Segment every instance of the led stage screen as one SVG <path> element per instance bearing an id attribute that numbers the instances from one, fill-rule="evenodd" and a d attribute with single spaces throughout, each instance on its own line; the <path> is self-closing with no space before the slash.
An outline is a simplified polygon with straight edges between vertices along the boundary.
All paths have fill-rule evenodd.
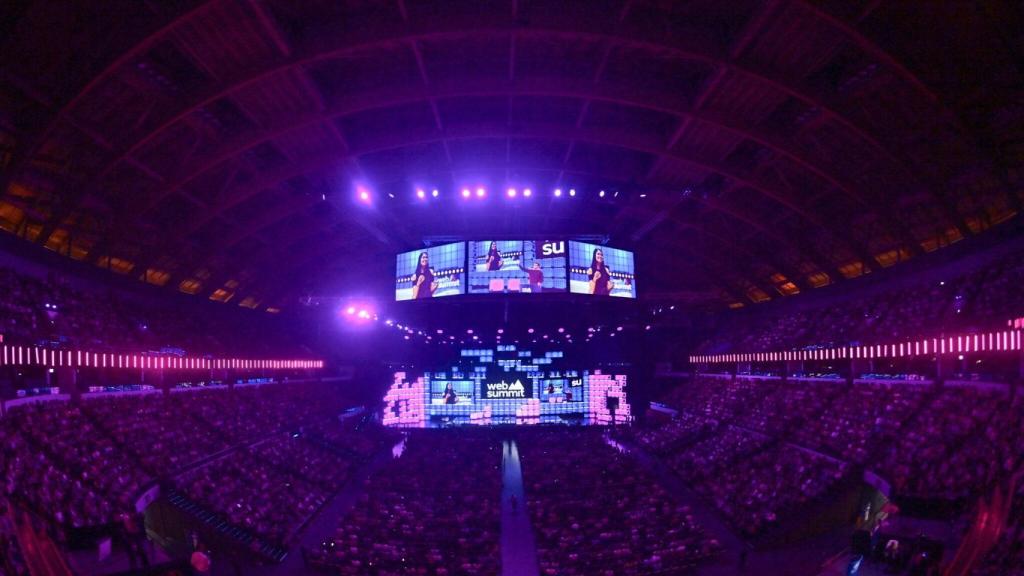
<path id="1" fill-rule="evenodd" d="M 417 300 L 464 294 L 466 282 L 465 259 L 465 243 L 458 242 L 402 253 L 397 256 L 396 281 L 396 300 Z"/>
<path id="2" fill-rule="evenodd" d="M 567 287 L 566 276 L 566 241 L 559 241 L 488 240 L 469 242 L 468 283 L 468 294 L 497 293 L 527 293 L 532 294 L 565 292 Z"/>
<path id="3" fill-rule="evenodd" d="M 385 425 L 424 427 L 469 424 L 477 425 L 558 423 L 597 424 L 622 423 L 632 421 L 631 409 L 626 397 L 626 376 L 578 369 L 558 350 L 538 352 L 513 345 L 499 345 L 491 348 L 462 349 L 457 360 L 446 367 L 414 376 L 405 372 L 396 373 L 394 384 L 384 398 L 383 416 Z M 614 399 L 615 409 L 611 409 L 609 399 Z"/>
<path id="4" fill-rule="evenodd" d="M 635 267 L 633 253 L 629 251 L 571 240 L 568 244 L 569 250 L 569 284 L 571 293 L 630 298 L 636 298 Z"/>

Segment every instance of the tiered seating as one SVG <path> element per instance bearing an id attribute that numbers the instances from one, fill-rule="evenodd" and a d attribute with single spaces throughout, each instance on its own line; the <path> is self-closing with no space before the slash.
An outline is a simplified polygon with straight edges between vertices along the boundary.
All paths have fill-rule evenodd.
<path id="1" fill-rule="evenodd" d="M 734 422 L 738 425 L 753 429 L 771 436 L 775 436 L 792 427 L 795 423 L 802 426 L 807 422 L 815 420 L 835 398 L 843 392 L 842 386 L 837 382 L 799 381 L 790 381 L 783 383 L 777 380 L 765 380 L 763 384 L 773 386 L 762 396 L 761 400 L 750 405 Z"/>
<path id="2" fill-rule="evenodd" d="M 806 504 L 823 496 L 829 488 L 844 477 L 848 471 L 848 465 L 789 445 L 779 444 L 769 449 L 751 454 L 746 458 L 734 460 L 730 466 L 713 461 L 708 462 L 715 472 L 702 476 L 696 483 L 695 488 L 707 497 L 734 526 L 750 536 L 762 533 L 788 514 L 796 513 Z"/>
<path id="3" fill-rule="evenodd" d="M 100 503 L 81 502 L 83 508 L 96 507 L 89 516 L 90 521 L 105 523 L 110 521 L 112 512 L 129 509 L 139 491 L 151 478 L 107 436 L 86 417 L 78 406 L 62 403 L 42 403 L 16 408 L 4 421 L 11 437 L 20 436 L 28 447 L 39 455 L 28 456 L 36 461 L 21 471 L 31 476 L 41 476 L 50 481 L 54 492 L 49 499 L 45 493 L 40 496 L 49 502 L 46 507 L 58 512 L 60 505 L 57 493 L 74 500 L 79 498 L 90 499 L 90 491 L 96 495 Z M 26 477 L 19 487 L 26 493 L 37 491 L 29 488 L 31 481 Z M 81 495 L 76 494 L 79 484 L 83 489 Z M 53 486 L 54 481 L 62 486 Z M 79 507 L 73 504 L 71 510 Z"/>
<path id="4" fill-rule="evenodd" d="M 334 419 L 316 423 L 303 428 L 305 435 L 311 441 L 320 443 L 325 446 L 364 459 L 375 453 L 387 444 L 393 445 L 397 439 L 397 433 L 390 429 L 371 424 L 367 426 L 362 418 L 355 417 L 341 421 Z"/>
<path id="5" fill-rule="evenodd" d="M 679 418 L 655 429 L 632 433 L 639 445 L 663 456 L 685 479 L 699 483 L 708 475 L 715 476 L 717 467 L 736 462 L 730 470 L 744 470 L 758 451 L 776 442 L 786 442 L 831 454 L 842 461 L 866 467 L 890 481 L 898 495 L 954 501 L 979 495 L 989 485 L 1021 468 L 1022 454 L 1020 438 L 1024 436 L 1024 412 L 1021 398 L 1011 400 L 1006 387 L 948 386 L 938 391 L 929 383 L 835 383 L 793 379 L 769 388 L 768 395 L 749 394 L 745 409 L 723 419 L 723 424 L 758 431 L 765 436 L 749 435 L 728 427 L 707 435 L 701 417 L 683 411 Z M 712 411 L 723 416 L 729 413 L 720 398 L 734 388 L 718 377 L 695 377 L 693 382 L 679 387 L 671 396 L 681 399 L 677 404 L 704 414 Z M 708 402 L 714 408 L 702 410 L 695 400 Z"/>
<path id="6" fill-rule="evenodd" d="M 156 394 L 124 396 L 89 400 L 82 405 L 99 427 L 141 462 L 144 468 L 152 475 L 161 475 L 176 471 L 228 447 L 225 437 L 212 427 L 204 425 L 190 415 L 207 397 L 218 393 L 204 394 L 196 393 L 178 394 L 165 398 L 161 393 Z M 226 396 L 226 390 L 219 393 Z"/>
<path id="7" fill-rule="evenodd" d="M 1020 447 L 1020 415 L 1013 413 L 1005 389 L 991 390 L 973 388 L 947 387 L 914 419 L 906 425 L 895 442 L 883 448 L 877 468 L 892 484 L 898 493 L 952 499 L 964 497 L 982 488 L 992 481 L 1005 465 L 1015 466 Z"/>
<path id="8" fill-rule="evenodd" d="M 287 546 L 295 532 L 325 503 L 327 499 L 347 478 L 352 465 L 337 455 L 299 439 L 289 438 L 271 441 L 268 445 L 234 452 L 208 465 L 191 471 L 176 480 L 182 491 L 192 500 L 221 516 L 233 525 L 244 529 L 267 542 Z"/>
<path id="9" fill-rule="evenodd" d="M 782 515 L 793 510 L 796 506 L 818 498 L 847 472 L 847 465 L 787 445 L 775 443 L 765 436 L 730 426 L 687 448 L 666 456 L 668 464 L 696 490 L 706 496 L 720 512 L 740 530 L 750 535 L 759 534 L 775 523 Z"/>
<path id="10" fill-rule="evenodd" d="M 191 353 L 227 354 L 233 351 L 243 351 L 249 355 L 296 350 L 295 341 L 277 327 L 273 330 L 260 330 L 266 318 L 240 310 L 227 321 L 217 315 L 198 313 L 184 315 L 180 309 L 170 310 L 159 302 L 149 303 L 138 298 L 109 291 L 88 289 L 56 277 L 44 279 L 0 268 L 0 332 L 7 343 L 32 344 L 44 342 L 48 345 L 81 348 L 96 351 L 110 350 L 119 352 L 154 350 L 169 347 L 185 350 Z"/>
<path id="11" fill-rule="evenodd" d="M 498 533 L 501 479 L 499 444 L 483 432 L 453 431 L 426 431 L 411 436 L 404 454 L 366 482 L 366 491 L 354 509 L 341 522 L 334 537 L 312 556 L 313 565 L 335 574 L 350 575 L 374 574 L 381 576 L 416 574 L 498 574 L 500 561 Z"/>
<path id="12" fill-rule="evenodd" d="M 765 317 L 757 317 L 741 314 L 726 319 L 714 335 L 697 349 L 696 353 L 751 352 L 797 349 L 811 346 L 886 343 L 940 335 L 951 332 L 964 333 L 978 330 L 1004 328 L 1008 319 L 1024 316 L 1024 302 L 1019 296 L 1019 287 L 1024 280 L 1024 258 L 1017 252 L 982 267 L 942 281 L 922 281 L 864 297 L 855 296 L 837 303 Z"/>
<path id="13" fill-rule="evenodd" d="M 5 495 L 18 499 L 59 526 L 79 528 L 110 524 L 119 513 L 132 508 L 143 487 L 149 482 L 192 465 L 230 447 L 244 446 L 270 434 L 298 428 L 304 423 L 319 423 L 339 411 L 344 400 L 327 384 L 308 383 L 248 387 L 234 390 L 220 389 L 178 393 L 87 399 L 76 405 L 65 402 L 41 402 L 15 408 L 0 421 L 0 467 Z M 302 440 L 303 450 L 289 451 L 269 450 L 260 457 L 239 452 L 249 460 L 266 460 L 266 465 L 298 470 L 322 492 L 334 490 L 350 472 L 353 455 Z"/>
<path id="14" fill-rule="evenodd" d="M 753 403 L 769 394 L 776 381 L 763 382 L 758 380 L 739 378 L 734 381 L 716 376 L 695 375 L 692 386 L 680 388 L 677 394 L 670 395 L 665 402 L 669 405 L 693 414 L 702 415 L 715 420 L 726 421 L 732 420 L 740 412 Z"/>
<path id="15" fill-rule="evenodd" d="M 666 457 L 667 463 L 685 479 L 691 482 L 699 482 L 713 474 L 716 468 L 727 465 L 762 449 L 769 443 L 768 439 L 762 435 L 754 434 L 729 426 L 718 433 Z"/>
<path id="16" fill-rule="evenodd" d="M 819 417 L 806 420 L 794 433 L 793 439 L 798 444 L 818 449 L 838 456 L 853 463 L 862 464 L 866 463 L 875 446 L 894 442 L 901 426 L 925 400 L 929 393 L 929 387 L 924 385 L 867 383 L 856 383 L 834 401 Z"/>
<path id="17" fill-rule="evenodd" d="M 718 426 L 717 422 L 704 417 L 682 412 L 660 427 L 643 429 L 637 428 L 627 428 L 623 435 L 632 440 L 650 452 L 661 454 L 669 452 L 675 447 L 688 444 L 708 434 Z"/>
<path id="18" fill-rule="evenodd" d="M 688 572 L 717 551 L 718 545 L 697 525 L 688 508 L 677 503 L 628 457 L 611 448 L 603 442 L 600 432 L 592 430 L 570 431 L 560 430 L 520 433 L 518 442 L 531 518 L 537 537 L 538 558 L 542 574 L 554 576 L 594 575 L 679 574 Z"/>

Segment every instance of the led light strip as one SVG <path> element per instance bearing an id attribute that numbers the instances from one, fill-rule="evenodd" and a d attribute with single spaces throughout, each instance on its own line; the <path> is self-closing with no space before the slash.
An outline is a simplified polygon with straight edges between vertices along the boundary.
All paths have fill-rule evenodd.
<path id="1" fill-rule="evenodd" d="M 1022 351 L 1022 330 L 1006 330 L 1001 331 L 941 338 L 929 338 L 895 344 L 873 345 L 774 352 L 764 352 L 706 355 L 693 355 L 689 357 L 691 363 L 705 364 L 748 362 L 803 361 L 820 360 L 898 358 L 979 352 Z"/>

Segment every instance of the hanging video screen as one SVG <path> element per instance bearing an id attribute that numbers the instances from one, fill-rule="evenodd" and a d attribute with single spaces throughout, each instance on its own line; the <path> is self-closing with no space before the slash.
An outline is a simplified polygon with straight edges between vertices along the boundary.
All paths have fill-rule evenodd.
<path id="1" fill-rule="evenodd" d="M 402 253 L 397 256 L 396 281 L 396 300 L 419 300 L 464 294 L 466 281 L 465 260 L 465 243 L 458 242 Z"/>
<path id="2" fill-rule="evenodd" d="M 468 293 L 473 294 L 498 293 L 522 293 L 533 294 L 565 292 L 567 288 L 566 269 L 566 241 L 485 240 L 469 242 Z"/>
<path id="3" fill-rule="evenodd" d="M 634 254 L 629 251 L 598 245 L 574 241 L 569 241 L 569 285 L 572 293 L 629 298 L 637 298 L 635 278 Z"/>

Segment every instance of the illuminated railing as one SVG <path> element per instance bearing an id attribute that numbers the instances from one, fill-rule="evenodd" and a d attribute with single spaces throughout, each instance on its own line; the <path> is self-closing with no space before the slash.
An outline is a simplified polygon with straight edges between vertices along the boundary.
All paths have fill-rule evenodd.
<path id="1" fill-rule="evenodd" d="M 940 338 L 929 338 L 892 344 L 854 346 L 771 352 L 761 352 L 706 355 L 693 355 L 689 357 L 691 363 L 702 364 L 749 362 L 804 361 L 854 359 L 899 358 L 980 352 L 1020 351 L 1022 347 L 1022 330 L 1006 330 L 979 334 L 974 334 Z"/>
<path id="2" fill-rule="evenodd" d="M 80 350 L 54 349 L 40 347 L 3 345 L 0 355 L 0 366 L 40 366 L 52 368 L 56 367 L 161 370 L 275 370 L 320 369 L 324 366 L 323 360 L 295 359 L 261 359 L 160 356 L 137 354 L 100 353 Z"/>

